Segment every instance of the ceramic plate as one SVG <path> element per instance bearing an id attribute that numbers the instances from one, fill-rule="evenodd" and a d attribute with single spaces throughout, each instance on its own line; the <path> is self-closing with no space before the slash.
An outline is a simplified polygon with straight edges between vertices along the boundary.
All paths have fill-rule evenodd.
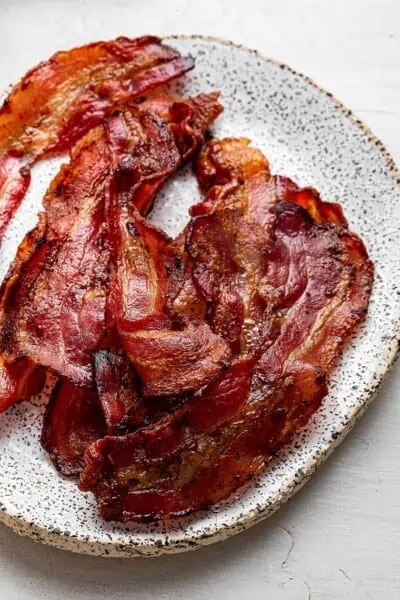
<path id="1" fill-rule="evenodd" d="M 225 110 L 212 131 L 215 136 L 246 136 L 269 157 L 273 173 L 286 174 L 302 186 L 311 185 L 320 190 L 322 197 L 342 204 L 352 229 L 361 235 L 376 266 L 376 277 L 367 320 L 364 326 L 352 340 L 332 377 L 329 395 L 311 421 L 269 466 L 263 475 L 238 495 L 206 512 L 165 524 L 128 526 L 102 522 L 92 495 L 80 493 L 74 482 L 61 478 L 40 446 L 39 439 L 46 394 L 13 408 L 0 417 L 0 519 L 18 532 L 61 548 L 99 555 L 130 556 L 180 552 L 226 538 L 269 516 L 301 486 L 350 430 L 371 400 L 395 358 L 399 340 L 400 247 L 397 236 L 400 229 L 399 174 L 384 147 L 362 123 L 328 93 L 317 87 L 312 81 L 283 64 L 264 58 L 254 51 L 215 39 L 177 37 L 166 40 L 185 54 L 196 56 L 196 68 L 180 86 L 180 91 L 189 94 L 215 89 L 220 90 Z M 8 230 L 6 240 L 0 251 L 0 266 L 3 275 L 24 233 L 34 225 L 44 190 L 61 163 L 57 160 L 44 163 L 35 168 L 30 192 Z M 196 183 L 189 167 L 177 175 L 163 191 L 152 214 L 152 220 L 175 235 L 187 221 L 187 207 L 200 199 Z"/>

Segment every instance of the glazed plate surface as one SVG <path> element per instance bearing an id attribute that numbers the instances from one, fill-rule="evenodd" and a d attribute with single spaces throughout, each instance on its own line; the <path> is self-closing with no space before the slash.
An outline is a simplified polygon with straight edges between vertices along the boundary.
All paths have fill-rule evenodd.
<path id="1" fill-rule="evenodd" d="M 269 157 L 272 172 L 289 176 L 301 186 L 311 185 L 319 190 L 323 199 L 341 202 L 351 228 L 363 238 L 377 270 L 367 322 L 352 340 L 332 376 L 329 395 L 308 425 L 273 461 L 262 476 L 238 495 L 206 512 L 167 523 L 129 526 L 102 522 L 92 495 L 80 493 L 74 482 L 60 477 L 39 444 L 42 417 L 49 389 L 31 402 L 16 406 L 0 417 L 0 520 L 20 533 L 64 549 L 99 555 L 130 556 L 180 552 L 226 538 L 269 516 L 310 478 L 315 470 L 346 435 L 372 399 L 396 357 L 399 337 L 400 251 L 400 175 L 380 141 L 331 95 L 288 67 L 263 57 L 256 52 L 220 40 L 196 37 L 166 39 L 183 53 L 195 55 L 196 67 L 179 86 L 179 91 L 189 94 L 218 89 L 225 109 L 212 131 L 215 136 L 246 136 Z M 62 161 L 58 159 L 39 164 L 33 171 L 33 185 L 8 230 L 0 252 L 0 276 L 4 275 L 25 232 L 35 224 L 43 193 Z M 171 235 L 177 234 L 186 222 L 188 207 L 199 200 L 199 193 L 189 165 L 162 189 L 151 218 Z"/>

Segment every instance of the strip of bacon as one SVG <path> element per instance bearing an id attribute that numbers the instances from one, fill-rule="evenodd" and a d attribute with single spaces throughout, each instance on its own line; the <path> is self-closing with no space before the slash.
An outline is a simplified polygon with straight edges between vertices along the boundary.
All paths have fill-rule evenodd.
<path id="1" fill-rule="evenodd" d="M 95 377 L 96 387 L 107 426 L 107 432 L 111 435 L 119 435 L 128 431 L 132 431 L 145 424 L 149 412 L 148 408 L 141 398 L 138 378 L 129 360 L 121 349 L 113 348 L 99 350 L 94 357 Z"/>
<path id="2" fill-rule="evenodd" d="M 143 399 L 140 392 L 140 382 L 138 376 L 129 359 L 121 348 L 111 348 L 98 351 L 94 357 L 96 389 L 98 394 L 107 425 L 107 434 L 112 435 L 119 435 L 132 432 L 162 418 L 167 414 L 178 408 L 182 403 L 182 398 L 172 397 L 167 399 L 152 398 L 148 400 Z"/>
<path id="3" fill-rule="evenodd" d="M 164 262 L 164 254 L 168 252 L 168 238 L 130 207 L 133 171 L 124 162 L 117 172 L 114 191 L 111 195 L 112 203 L 110 223 L 114 224 L 113 235 L 114 263 L 115 273 L 110 287 L 109 312 L 113 315 L 120 340 L 128 356 L 135 366 L 141 379 L 143 396 L 166 396 L 184 393 L 208 384 L 225 366 L 230 357 L 230 351 L 223 339 L 213 333 L 206 323 L 192 320 L 174 323 L 167 313 L 166 296 L 168 285 L 168 275 Z"/>
<path id="4" fill-rule="evenodd" d="M 49 454 L 50 458 L 56 467 L 62 474 L 67 476 L 78 475 L 84 464 L 83 455 L 86 448 L 104 435 L 106 431 L 104 419 L 96 394 L 92 391 L 74 386 L 65 379 L 60 379 L 56 384 L 52 392 L 44 417 L 41 439 L 42 446 Z"/>
<path id="5" fill-rule="evenodd" d="M 127 436 L 103 438 L 90 447 L 85 454 L 86 467 L 81 475 L 81 487 L 96 494 L 104 518 L 125 521 L 133 520 L 162 519 L 206 507 L 226 497 L 260 470 L 269 459 L 317 409 L 326 393 L 329 373 L 347 338 L 365 316 L 373 278 L 373 267 L 359 238 L 336 224 L 334 210 L 323 223 L 316 222 L 303 207 L 291 202 L 278 202 L 272 236 L 264 254 L 264 268 L 259 274 L 257 287 L 264 304 L 263 342 L 254 356 L 239 358 L 206 389 L 196 394 L 180 409 L 159 423 Z M 265 204 L 270 207 L 268 197 L 264 196 Z"/>
<path id="6" fill-rule="evenodd" d="M 0 413 L 6 410 L 16 402 L 27 399 L 41 391 L 45 381 L 45 373 L 43 368 L 34 366 L 30 360 L 25 357 L 16 357 L 8 351 L 13 334 L 13 314 L 20 294 L 24 294 L 29 287 L 36 272 L 42 265 L 42 257 L 41 248 L 43 240 L 44 222 L 41 218 L 37 227 L 28 234 L 20 245 L 17 254 L 2 283 L 0 290 L 0 325 L 1 329 L 0 342 Z M 24 278 L 26 285 L 21 284 Z"/>
<path id="7" fill-rule="evenodd" d="M 110 171 L 108 148 L 101 128 L 92 131 L 74 154 L 70 164 L 63 168 L 50 187 L 44 202 L 47 209 L 45 216 L 46 225 L 40 252 L 42 256 L 41 266 L 24 295 L 20 294 L 14 308 L 12 318 L 13 334 L 9 339 L 9 351 L 18 356 L 28 356 L 33 363 L 47 367 L 78 385 L 90 387 L 92 383 L 91 356 L 105 338 L 107 333 L 105 323 L 106 289 L 109 259 L 104 218 L 104 197 L 107 192 L 107 180 Z"/>
<path id="8" fill-rule="evenodd" d="M 90 129 L 100 124 L 116 105 L 122 104 L 189 71 L 194 65 L 193 58 L 182 58 L 177 50 L 161 43 L 159 37 L 145 36 L 134 40 L 122 37 L 109 42 L 100 42 L 57 53 L 48 60 L 29 71 L 10 93 L 0 110 L 0 240 L 7 225 L 24 195 L 30 180 L 30 167 L 41 157 L 67 151 L 83 135 Z"/>
<path id="9" fill-rule="evenodd" d="M 166 396 L 182 394 L 208 384 L 224 367 L 231 356 L 225 341 L 213 334 L 206 323 L 190 321 L 174 323 L 168 315 L 166 301 L 169 275 L 165 267 L 165 256 L 168 252 L 169 239 L 158 229 L 141 217 L 135 207 L 149 204 L 148 195 L 152 198 L 155 190 L 176 167 L 174 163 L 186 158 L 203 139 L 201 130 L 196 129 L 195 118 L 190 125 L 190 114 L 194 107 L 205 106 L 204 94 L 183 110 L 183 103 L 175 103 L 172 107 L 172 129 L 179 151 L 176 157 L 171 151 L 165 152 L 161 143 L 156 144 L 151 121 L 145 129 L 149 132 L 144 141 L 138 135 L 133 146 L 125 141 L 133 138 L 123 132 L 133 124 L 126 121 L 121 126 L 118 116 L 110 120 L 108 129 L 115 168 L 115 175 L 110 195 L 108 218 L 114 273 L 110 286 L 108 312 L 113 317 L 123 347 L 138 371 L 142 384 L 142 391 L 145 396 Z M 207 110 L 198 114 L 198 122 L 205 126 L 216 112 L 209 109 L 216 100 L 215 95 L 211 102 L 207 101 Z M 149 119 L 148 112 L 142 111 L 140 120 Z M 180 125 L 175 121 L 180 114 L 182 121 Z"/>
<path id="10" fill-rule="evenodd" d="M 41 268 L 29 273 L 29 283 L 15 301 L 12 313 L 8 318 L 8 333 L 5 346 L 9 355 L 15 357 L 29 357 L 34 364 L 44 365 L 77 385 L 91 387 L 93 383 L 92 355 L 102 344 L 108 344 L 109 335 L 105 315 L 109 262 L 109 243 L 104 210 L 110 179 L 112 158 L 109 147 L 116 149 L 135 165 L 134 176 L 137 182 L 135 199 L 143 212 L 151 207 L 155 193 L 164 179 L 178 168 L 187 152 L 189 145 L 192 152 L 206 133 L 198 127 L 207 127 L 222 109 L 216 94 L 204 95 L 186 101 L 180 100 L 179 106 L 189 103 L 180 125 L 176 114 L 177 98 L 163 95 L 163 118 L 150 111 L 151 96 L 147 98 L 145 108 L 133 108 L 110 118 L 106 137 L 103 127 L 94 128 L 73 149 L 70 163 L 63 167 L 51 185 L 44 199 L 45 214 L 40 253 Z M 187 144 L 180 155 L 174 135 L 186 138 Z M 161 104 L 161 94 L 153 99 L 156 110 Z"/>
<path id="11" fill-rule="evenodd" d="M 273 230 L 276 199 L 274 181 L 270 176 L 268 162 L 260 151 L 249 145 L 249 139 L 229 139 L 211 141 L 196 161 L 196 173 L 203 190 L 208 192 L 204 200 L 190 210 L 193 218 L 186 230 L 185 247 L 188 254 L 186 260 L 186 273 L 182 286 L 173 303 L 176 310 L 187 303 L 185 296 L 193 294 L 193 287 L 199 291 L 207 304 L 205 318 L 215 332 L 221 335 L 229 344 L 234 353 L 254 353 L 263 337 L 262 324 L 265 305 L 258 292 L 258 283 L 264 268 L 266 250 L 271 242 Z"/>

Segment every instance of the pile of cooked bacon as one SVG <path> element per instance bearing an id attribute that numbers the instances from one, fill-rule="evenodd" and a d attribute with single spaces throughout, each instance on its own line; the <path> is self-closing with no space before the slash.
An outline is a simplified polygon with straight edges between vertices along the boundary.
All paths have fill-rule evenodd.
<path id="1" fill-rule="evenodd" d="M 80 489 L 94 492 L 104 518 L 123 521 L 166 518 L 204 508 L 225 498 L 262 469 L 267 462 L 316 411 L 327 392 L 327 379 L 346 339 L 365 316 L 373 278 L 373 266 L 360 239 L 349 230 L 339 204 L 323 202 L 313 188 L 301 189 L 287 177 L 271 176 L 267 159 L 244 138 L 213 140 L 195 157 L 194 168 L 204 199 L 190 209 L 190 222 L 174 241 L 146 220 L 160 186 L 203 146 L 206 130 L 222 110 L 217 92 L 181 99 L 158 87 L 192 68 L 194 63 L 152 36 L 133 40 L 123 38 L 59 53 L 27 74 L 6 100 L 0 113 L 0 232 L 4 229 L 28 187 L 30 166 L 41 157 L 70 150 L 70 163 L 62 167 L 46 193 L 38 225 L 23 240 L 0 290 L 0 410 L 40 392 L 48 371 L 59 377 L 46 409 L 41 442 L 61 474 L 80 477 Z"/>

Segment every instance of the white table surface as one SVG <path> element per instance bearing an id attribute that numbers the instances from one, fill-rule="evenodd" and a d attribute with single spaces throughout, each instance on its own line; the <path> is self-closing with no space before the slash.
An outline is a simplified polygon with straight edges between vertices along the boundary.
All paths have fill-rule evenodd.
<path id="1" fill-rule="evenodd" d="M 200 599 L 245 600 L 388 600 L 400 598 L 400 401 L 400 367 L 398 363 L 373 405 L 357 427 L 306 487 L 269 520 L 230 540 L 189 554 L 147 560 L 103 559 L 75 555 L 38 545 L 0 526 L 0 600 L 126 600 L 195 600 Z M 17 79 L 30 67 L 56 50 L 122 34 L 134 36 L 144 33 L 204 33 L 228 38 L 255 48 L 300 70 L 331 91 L 364 120 L 384 142 L 400 164 L 400 0 L 218 0 L 197 2 L 184 0 L 0 0 L 0 89 Z"/>

